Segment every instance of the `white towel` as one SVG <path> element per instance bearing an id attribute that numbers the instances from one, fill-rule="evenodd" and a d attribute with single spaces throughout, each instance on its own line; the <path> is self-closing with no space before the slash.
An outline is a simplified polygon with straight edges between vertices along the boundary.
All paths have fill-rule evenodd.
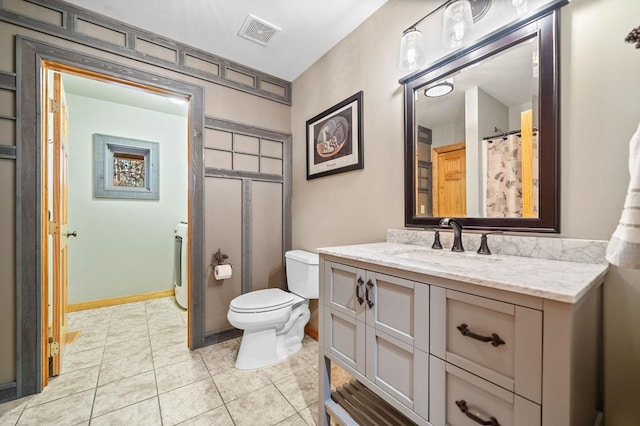
<path id="1" fill-rule="evenodd" d="M 610 263 L 620 267 L 627 268 L 640 269 L 640 125 L 631 139 L 629 150 L 629 161 L 630 181 L 620 221 L 608 244 L 606 258 Z"/>

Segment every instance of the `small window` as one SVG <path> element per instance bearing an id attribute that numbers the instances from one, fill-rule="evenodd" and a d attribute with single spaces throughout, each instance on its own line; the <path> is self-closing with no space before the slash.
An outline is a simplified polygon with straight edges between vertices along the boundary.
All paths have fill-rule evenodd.
<path id="1" fill-rule="evenodd" d="M 94 197 L 99 198 L 115 198 L 159 200 L 159 143 L 99 134 L 94 134 Z"/>

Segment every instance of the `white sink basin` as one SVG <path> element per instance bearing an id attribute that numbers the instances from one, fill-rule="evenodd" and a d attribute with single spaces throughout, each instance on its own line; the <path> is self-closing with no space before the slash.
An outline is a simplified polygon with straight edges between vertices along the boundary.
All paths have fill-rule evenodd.
<path id="1" fill-rule="evenodd" d="M 389 254 L 407 259 L 433 264 L 457 266 L 480 266 L 490 264 L 501 261 L 501 259 L 485 255 L 480 255 L 473 253 L 459 253 L 447 251 L 432 251 L 411 249 L 409 250 L 390 253 Z"/>

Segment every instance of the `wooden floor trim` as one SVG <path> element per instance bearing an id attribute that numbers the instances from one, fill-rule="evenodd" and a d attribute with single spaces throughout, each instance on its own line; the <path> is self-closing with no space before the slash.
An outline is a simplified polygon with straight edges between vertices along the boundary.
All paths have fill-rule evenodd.
<path id="1" fill-rule="evenodd" d="M 90 309 L 112 306 L 122 304 L 142 301 L 165 297 L 173 296 L 175 293 L 173 288 L 168 290 L 165 290 L 147 293 L 119 297 L 79 303 L 68 305 L 68 312 L 73 312 Z"/>
<path id="2" fill-rule="evenodd" d="M 318 341 L 319 334 L 318 330 L 309 324 L 308 323 L 305 327 L 305 334 L 306 334 L 315 340 Z"/>

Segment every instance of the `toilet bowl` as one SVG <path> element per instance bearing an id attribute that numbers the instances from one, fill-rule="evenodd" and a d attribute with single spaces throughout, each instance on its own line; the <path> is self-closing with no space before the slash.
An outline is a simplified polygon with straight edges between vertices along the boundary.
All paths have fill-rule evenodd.
<path id="1" fill-rule="evenodd" d="M 276 288 L 272 288 L 245 293 L 233 299 L 230 304 L 227 319 L 236 328 L 244 330 L 236 361 L 235 367 L 242 370 L 251 370 L 266 367 L 282 361 L 300 349 L 304 335 L 304 328 L 310 317 L 309 299 L 318 299 L 318 256 L 312 253 L 296 250 L 285 253 L 289 292 Z"/>

